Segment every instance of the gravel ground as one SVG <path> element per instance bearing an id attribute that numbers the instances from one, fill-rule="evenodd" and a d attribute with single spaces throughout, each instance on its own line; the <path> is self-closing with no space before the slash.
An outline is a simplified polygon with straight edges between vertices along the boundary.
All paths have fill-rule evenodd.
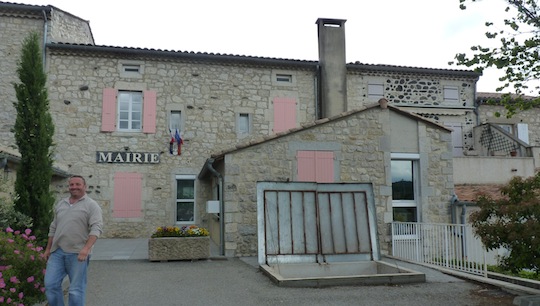
<path id="1" fill-rule="evenodd" d="M 375 305 L 379 306 L 390 305 L 410 306 L 425 305 L 449 306 L 466 305 L 490 306 L 495 305 L 512 305 L 514 296 L 491 286 L 471 282 L 444 274 L 438 271 L 420 266 L 407 265 L 417 271 L 426 273 L 426 283 L 385 286 L 346 286 L 322 288 L 291 288 L 279 287 L 258 270 L 256 263 L 251 259 L 230 258 L 223 260 L 161 262 L 149 262 L 145 260 L 122 260 L 92 261 L 90 265 L 87 295 L 87 306 L 183 305 L 258 305 Z"/>

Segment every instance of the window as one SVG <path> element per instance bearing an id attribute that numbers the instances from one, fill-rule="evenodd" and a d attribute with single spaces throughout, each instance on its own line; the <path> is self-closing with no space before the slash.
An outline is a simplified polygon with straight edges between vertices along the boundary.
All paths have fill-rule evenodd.
<path id="1" fill-rule="evenodd" d="M 334 182 L 334 152 L 328 151 L 297 151 L 297 180 L 306 182 L 329 183 Z"/>
<path id="2" fill-rule="evenodd" d="M 457 102 L 459 101 L 458 88 L 457 86 L 444 86 L 443 89 L 443 95 L 444 101 L 451 102 Z"/>
<path id="3" fill-rule="evenodd" d="M 286 74 L 276 74 L 276 81 L 279 82 L 292 83 L 292 75 Z"/>
<path id="4" fill-rule="evenodd" d="M 274 98 L 273 102 L 274 110 L 274 128 L 272 132 L 277 133 L 296 127 L 296 100 L 293 98 Z"/>
<path id="5" fill-rule="evenodd" d="M 242 135 L 246 135 L 250 134 L 251 130 L 251 119 L 250 114 L 244 113 L 239 113 L 237 117 L 237 134 Z"/>
<path id="6" fill-rule="evenodd" d="M 417 167 L 418 161 L 418 154 L 393 154 L 391 162 L 392 192 L 393 220 L 399 222 L 418 222 L 418 195 L 417 197 L 418 181 Z"/>
<path id="7" fill-rule="evenodd" d="M 142 93 L 138 92 L 120 91 L 118 94 L 118 129 L 122 131 L 140 131 L 142 126 Z"/>
<path id="8" fill-rule="evenodd" d="M 101 131 L 106 132 L 113 132 L 117 131 L 128 132 L 133 132 L 156 133 L 156 106 L 157 100 L 155 91 L 118 91 L 113 88 L 103 88 L 102 121 Z"/>
<path id="9" fill-rule="evenodd" d="M 194 223 L 195 219 L 195 176 L 183 175 L 177 175 L 176 178 L 177 187 L 176 188 L 176 223 Z"/>
<path id="10" fill-rule="evenodd" d="M 123 72 L 134 73 L 139 73 L 140 71 L 140 65 L 130 65 L 126 64 L 122 66 L 123 68 Z"/>
<path id="11" fill-rule="evenodd" d="M 384 97 L 384 91 L 383 84 L 368 84 L 368 99 L 371 101 L 377 101 L 382 98 Z"/>
<path id="12" fill-rule="evenodd" d="M 174 133 L 176 130 L 181 131 L 181 122 L 182 124 L 181 117 L 181 111 L 171 111 L 170 113 L 169 124 L 169 128 L 172 133 Z"/>

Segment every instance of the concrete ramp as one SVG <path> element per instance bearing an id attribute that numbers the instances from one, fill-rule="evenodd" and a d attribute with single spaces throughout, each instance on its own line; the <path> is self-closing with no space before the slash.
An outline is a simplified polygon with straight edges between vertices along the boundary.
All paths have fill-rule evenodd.
<path id="1" fill-rule="evenodd" d="M 258 206 L 258 261 L 261 270 L 279 285 L 288 286 L 325 286 L 363 284 L 398 284 L 412 282 L 425 282 L 425 275 L 410 270 L 380 262 L 380 254 L 377 233 L 376 212 L 371 184 L 325 184 L 294 182 L 288 183 L 260 182 L 257 186 Z"/>

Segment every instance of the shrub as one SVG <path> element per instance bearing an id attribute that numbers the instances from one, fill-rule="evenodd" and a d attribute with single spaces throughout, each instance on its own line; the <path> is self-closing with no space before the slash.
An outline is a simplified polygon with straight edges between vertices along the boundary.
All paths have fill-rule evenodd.
<path id="1" fill-rule="evenodd" d="M 540 171 L 533 177 L 526 178 L 516 177 L 512 178 L 507 185 L 501 188 L 502 199 L 493 199 L 486 195 L 481 195 L 477 201 L 480 210 L 471 215 L 472 224 L 476 232 L 488 250 L 495 249 L 501 247 L 507 248 L 510 252 L 508 256 L 503 257 L 501 266 L 505 269 L 515 272 L 525 269 L 529 269 L 539 274 L 540 270 L 540 226 Z"/>
<path id="2" fill-rule="evenodd" d="M 45 294 L 44 279 L 46 264 L 46 260 L 43 253 L 43 248 L 35 245 L 35 236 L 31 235 L 32 231 L 28 228 L 24 232 L 16 231 L 8 227 L 5 231 L 0 231 L 0 304 L 13 305 L 33 305 L 45 301 Z"/>

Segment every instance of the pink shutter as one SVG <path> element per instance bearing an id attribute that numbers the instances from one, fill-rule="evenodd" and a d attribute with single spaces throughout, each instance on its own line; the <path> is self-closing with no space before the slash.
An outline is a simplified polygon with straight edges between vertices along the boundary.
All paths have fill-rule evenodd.
<path id="1" fill-rule="evenodd" d="M 293 98 L 274 98 L 273 102 L 274 112 L 274 127 L 273 132 L 276 133 L 284 131 L 296 127 L 296 100 Z"/>
<path id="2" fill-rule="evenodd" d="M 137 218 L 142 216 L 142 174 L 138 173 L 115 173 L 114 180 L 114 184 L 113 213 L 113 218 Z"/>
<path id="3" fill-rule="evenodd" d="M 330 183 L 334 182 L 334 153 L 329 151 L 315 151 L 315 156 L 316 181 L 316 182 L 321 183 Z"/>
<path id="4" fill-rule="evenodd" d="M 297 170 L 298 174 L 297 179 L 298 181 L 311 182 L 316 182 L 315 155 L 315 151 L 297 151 Z"/>
<path id="5" fill-rule="evenodd" d="M 101 131 L 107 132 L 111 132 L 115 131 L 116 125 L 116 90 L 113 88 L 103 88 L 102 107 L 102 120 Z"/>
<path id="6" fill-rule="evenodd" d="M 156 131 L 156 91 L 144 91 L 143 104 L 143 133 L 155 133 Z"/>

